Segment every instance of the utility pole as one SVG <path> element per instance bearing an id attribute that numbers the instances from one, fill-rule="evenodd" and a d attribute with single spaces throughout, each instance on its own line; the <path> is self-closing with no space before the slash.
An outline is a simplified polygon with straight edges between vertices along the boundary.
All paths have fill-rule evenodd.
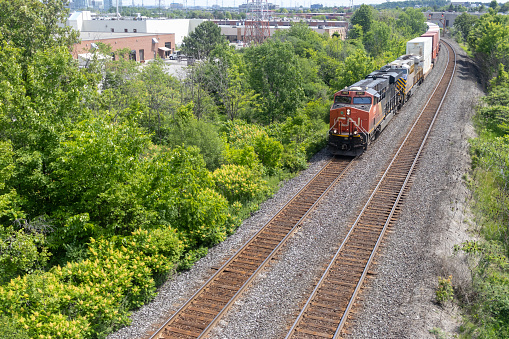
<path id="1" fill-rule="evenodd" d="M 252 0 L 251 6 L 248 0 L 248 11 L 251 13 L 247 13 L 246 18 L 245 24 L 244 41 L 247 43 L 257 43 L 261 44 L 267 38 L 270 36 L 269 22 L 267 17 L 268 7 L 267 0 Z"/>

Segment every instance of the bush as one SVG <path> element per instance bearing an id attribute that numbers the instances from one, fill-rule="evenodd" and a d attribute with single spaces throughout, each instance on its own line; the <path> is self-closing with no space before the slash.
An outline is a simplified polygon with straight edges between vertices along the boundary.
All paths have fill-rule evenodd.
<path id="1" fill-rule="evenodd" d="M 155 296 L 155 285 L 154 276 L 166 274 L 175 268 L 184 249 L 184 245 L 173 228 L 160 228 L 150 231 L 139 229 L 127 237 L 115 238 L 115 241 L 91 239 L 88 250 L 88 258 L 80 262 L 68 263 L 64 267 L 57 266 L 47 273 L 38 272 L 14 279 L 4 286 L 0 286 L 0 315 L 11 320 L 15 326 L 22 326 L 30 337 L 75 338 L 104 338 L 109 333 L 129 323 L 128 310 L 139 307 Z"/>
<path id="2" fill-rule="evenodd" d="M 253 124 L 249 124 L 242 122 L 234 122 L 230 121 L 224 124 L 225 138 L 229 145 L 228 151 L 231 155 L 225 157 L 228 159 L 240 159 L 249 161 L 235 161 L 234 163 L 241 165 L 246 165 L 252 168 L 256 166 L 256 159 L 259 160 L 264 167 L 272 174 L 281 166 L 281 159 L 284 148 L 279 141 L 269 136 L 265 130 L 258 126 Z M 257 156 L 257 159 L 249 155 L 251 146 Z M 241 150 L 240 152 L 234 150 Z M 240 153 L 238 155 L 234 153 Z"/>
<path id="3" fill-rule="evenodd" d="M 213 177 L 217 188 L 220 193 L 227 198 L 230 203 L 237 201 L 244 202 L 262 196 L 267 191 L 266 183 L 262 178 L 259 172 L 255 172 L 246 166 L 232 165 L 223 165 L 222 167 L 213 172 Z"/>
<path id="4" fill-rule="evenodd" d="M 43 234 L 39 233 L 31 233 L 27 232 L 23 229 L 15 230 L 12 227 L 4 228 L 0 225 L 0 284 L 3 284 L 20 275 L 28 274 L 43 268 L 46 264 L 50 255 L 45 246 L 45 238 Z"/>
<path id="5" fill-rule="evenodd" d="M 300 146 L 293 142 L 286 146 L 283 154 L 282 161 L 283 167 L 292 172 L 297 172 L 306 169 L 308 166 L 304 147 L 301 144 Z"/>
<path id="6" fill-rule="evenodd" d="M 454 291 L 451 283 L 452 275 L 447 278 L 438 277 L 438 287 L 435 293 L 436 295 L 436 301 L 440 304 L 444 304 L 448 301 L 452 300 Z"/>

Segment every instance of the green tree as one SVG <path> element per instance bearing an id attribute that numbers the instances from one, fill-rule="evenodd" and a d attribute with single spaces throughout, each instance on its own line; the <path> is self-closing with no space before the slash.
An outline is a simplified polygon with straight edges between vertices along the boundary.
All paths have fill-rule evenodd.
<path id="1" fill-rule="evenodd" d="M 258 97 L 255 93 L 249 86 L 247 80 L 247 71 L 241 55 L 236 53 L 233 48 L 225 45 L 219 45 L 212 53 L 214 60 L 210 62 L 210 69 L 211 77 L 208 84 L 211 91 L 216 93 L 227 117 L 233 120 L 245 115 L 251 109 L 254 111 Z"/>
<path id="2" fill-rule="evenodd" d="M 221 31 L 218 25 L 211 21 L 205 21 L 196 27 L 194 31 L 190 33 L 188 37 L 184 37 L 182 51 L 187 55 L 199 60 L 207 58 L 210 53 L 216 46 L 216 45 L 226 43 L 226 39 L 221 35 Z"/>
<path id="3" fill-rule="evenodd" d="M 415 36 L 415 35 L 424 33 L 426 28 L 425 21 L 426 23 L 426 19 L 423 13 L 419 9 L 409 8 L 405 8 L 405 10 L 399 13 L 398 18 L 396 23 L 396 27 L 404 33 L 401 34 L 409 36 Z"/>
<path id="4" fill-rule="evenodd" d="M 374 22 L 370 31 L 366 33 L 364 40 L 364 45 L 368 53 L 373 56 L 377 56 L 382 54 L 389 46 L 390 35 L 391 31 L 389 27 L 386 23 L 382 22 Z"/>
<path id="5" fill-rule="evenodd" d="M 308 58 L 310 55 L 310 50 L 316 50 L 321 49 L 322 37 L 318 33 L 314 31 L 305 23 L 300 22 L 298 23 L 293 23 L 289 30 L 280 30 L 275 33 L 274 38 L 283 41 L 288 41 L 293 45 L 295 53 L 299 56 Z"/>
<path id="6" fill-rule="evenodd" d="M 159 58 L 143 68 L 138 77 L 142 82 L 141 90 L 146 91 L 146 94 L 140 93 L 135 97 L 138 99 L 144 98 L 146 100 L 147 110 L 139 120 L 140 125 L 146 127 L 149 132 L 154 133 L 154 142 L 161 143 L 165 137 L 164 132 L 164 128 L 167 123 L 171 115 L 180 105 L 178 98 L 180 86 L 177 79 L 166 72 L 166 64 Z"/>
<path id="7" fill-rule="evenodd" d="M 486 84 L 495 75 L 499 64 L 501 63 L 505 65 L 509 64 L 509 18 L 504 15 L 498 15 L 484 14 L 470 31 L 468 38 L 468 43 L 471 49 L 475 51 L 475 56 L 478 62 L 481 67 L 483 80 Z"/>
<path id="8" fill-rule="evenodd" d="M 363 78 L 368 74 L 374 69 L 373 59 L 367 56 L 365 52 L 361 50 L 356 50 L 353 54 L 347 57 L 342 64 L 337 70 L 336 74 L 336 78 L 333 83 L 335 89 L 340 90 L 346 86 L 348 86 Z"/>
<path id="9" fill-rule="evenodd" d="M 461 32 L 463 40 L 465 41 L 467 39 L 470 32 L 478 20 L 478 17 L 464 12 L 455 19 L 453 26 L 458 30 Z"/>
<path id="10" fill-rule="evenodd" d="M 197 147 L 205 160 L 207 169 L 213 170 L 220 166 L 222 162 L 222 157 L 224 145 L 218 133 L 217 128 L 214 124 L 208 123 L 201 120 L 197 120 L 193 114 L 193 104 L 192 102 L 184 106 L 179 107 L 175 115 L 170 119 L 166 128 L 164 141 L 166 145 L 175 148 L 179 146 L 183 146 L 188 147 L 193 146 Z"/>
<path id="11" fill-rule="evenodd" d="M 288 116 L 293 115 L 303 98 L 302 82 L 302 78 L 297 68 L 297 58 L 293 51 L 292 46 L 288 43 L 281 43 L 271 39 L 260 45 L 250 48 L 246 51 L 245 58 L 249 65 L 249 77 L 251 86 L 260 96 L 262 107 L 262 112 L 259 120 L 265 122 L 273 122 L 277 120 L 283 120 Z"/>
<path id="12" fill-rule="evenodd" d="M 33 56 L 35 52 L 58 46 L 65 46 L 70 50 L 77 41 L 78 35 L 69 26 L 63 25 L 68 17 L 67 1 L 57 0 L 46 0 L 42 1 L 34 0 L 0 0 L 0 42 L 7 42 L 14 46 L 22 49 L 22 54 L 25 58 Z"/>
<path id="13" fill-rule="evenodd" d="M 365 32 L 369 31 L 374 20 L 375 20 L 374 15 L 374 11 L 373 7 L 368 5 L 362 4 L 359 9 L 356 10 L 352 16 L 350 20 L 350 22 L 352 26 L 359 25 L 362 27 L 364 32 Z"/>
<path id="14" fill-rule="evenodd" d="M 364 31 L 361 25 L 357 24 L 356 24 L 349 30 L 348 35 L 348 39 L 357 39 L 362 42 L 364 37 Z"/>

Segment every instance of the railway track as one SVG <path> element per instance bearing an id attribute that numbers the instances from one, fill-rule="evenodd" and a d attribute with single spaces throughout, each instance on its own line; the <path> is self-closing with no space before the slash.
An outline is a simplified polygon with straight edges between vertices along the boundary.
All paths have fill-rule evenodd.
<path id="1" fill-rule="evenodd" d="M 155 339 L 172 338 L 199 338 L 205 336 L 209 331 L 219 320 L 263 267 L 268 263 L 277 251 L 283 245 L 300 223 L 313 209 L 321 199 L 343 175 L 347 170 L 352 162 L 351 158 L 332 158 L 290 201 L 277 212 L 275 216 L 244 244 L 181 308 L 174 313 L 162 327 L 150 337 Z"/>
<path id="2" fill-rule="evenodd" d="M 440 81 L 414 124 L 381 177 L 364 207 L 362 209 L 336 253 L 287 334 L 286 338 L 338 338 L 342 335 L 350 313 L 375 255 L 382 241 L 387 228 L 394 222 L 405 192 L 409 185 L 413 171 L 451 83 L 456 67 L 456 56 L 450 45 L 446 44 L 448 52 L 449 61 Z"/>

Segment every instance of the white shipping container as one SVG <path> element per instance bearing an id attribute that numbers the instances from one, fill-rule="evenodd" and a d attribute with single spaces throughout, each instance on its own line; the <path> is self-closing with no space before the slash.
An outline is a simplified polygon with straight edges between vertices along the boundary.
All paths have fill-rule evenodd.
<path id="1" fill-rule="evenodd" d="M 431 68 L 432 54 L 432 37 L 418 37 L 407 42 L 406 49 L 406 54 L 412 54 L 421 56 L 423 60 L 423 72 L 425 75 L 429 72 Z"/>

